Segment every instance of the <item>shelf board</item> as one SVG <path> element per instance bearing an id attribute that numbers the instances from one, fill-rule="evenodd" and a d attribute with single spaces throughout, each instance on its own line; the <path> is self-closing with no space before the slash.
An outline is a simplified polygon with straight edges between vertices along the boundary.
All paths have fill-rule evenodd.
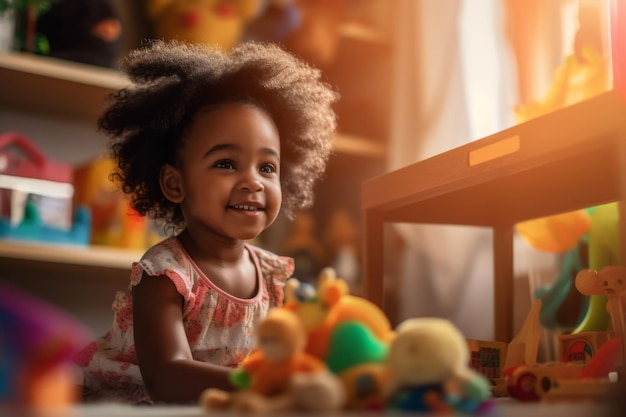
<path id="1" fill-rule="evenodd" d="M 132 263 L 139 260 L 143 254 L 143 252 L 118 248 L 98 246 L 80 246 L 53 244 L 35 242 L 0 239 L 0 258 L 18 259 L 42 262 L 95 267 L 101 267 L 119 269 L 130 270 Z"/>
<path id="2" fill-rule="evenodd" d="M 127 85 L 127 78 L 119 71 L 31 54 L 14 52 L 2 52 L 0 56 L 0 108 L 35 110 L 52 116 L 82 121 L 93 125 L 103 110 L 107 95 Z M 385 146 L 375 141 L 351 135 L 338 134 L 335 141 L 335 150 L 339 153 L 370 157 L 381 157 L 385 155 Z"/>
<path id="3" fill-rule="evenodd" d="M 56 117 L 93 124 L 104 108 L 106 96 L 127 84 L 127 79 L 121 72 L 110 69 L 26 53 L 14 52 L 1 52 L 0 57 L 0 106 L 13 110 L 33 111 Z"/>

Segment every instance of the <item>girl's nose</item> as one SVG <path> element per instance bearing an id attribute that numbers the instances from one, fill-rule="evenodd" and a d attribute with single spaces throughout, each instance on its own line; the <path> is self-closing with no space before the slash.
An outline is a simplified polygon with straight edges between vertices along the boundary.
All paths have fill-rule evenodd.
<path id="1" fill-rule="evenodd" d="M 246 172 L 243 174 L 239 184 L 239 189 L 253 192 L 263 191 L 263 182 L 259 179 L 259 175 L 256 171 L 254 172 Z"/>

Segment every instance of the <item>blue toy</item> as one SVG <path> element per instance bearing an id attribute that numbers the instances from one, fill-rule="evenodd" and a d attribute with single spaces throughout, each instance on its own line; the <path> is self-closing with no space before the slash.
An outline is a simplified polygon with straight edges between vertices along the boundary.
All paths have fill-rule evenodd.
<path id="1" fill-rule="evenodd" d="M 12 225 L 8 219 L 0 218 L 0 238 L 36 241 L 55 243 L 81 245 L 88 245 L 90 241 L 91 219 L 90 210 L 86 207 L 79 207 L 75 214 L 72 228 L 69 230 L 47 225 L 43 223 L 36 205 L 30 202 L 27 202 L 24 209 L 24 215 L 22 221 L 16 226 Z"/>

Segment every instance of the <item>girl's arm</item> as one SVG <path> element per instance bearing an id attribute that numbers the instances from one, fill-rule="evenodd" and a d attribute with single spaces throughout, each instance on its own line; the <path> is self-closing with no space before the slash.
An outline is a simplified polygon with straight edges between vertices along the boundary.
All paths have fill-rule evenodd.
<path id="1" fill-rule="evenodd" d="M 228 378 L 231 368 L 212 365 L 194 360 L 185 334 L 182 311 L 183 299 L 169 279 L 163 276 L 144 276 L 139 284 L 133 287 L 133 312 L 135 344 L 138 362 L 145 385 L 154 402 L 184 403 L 197 402 L 202 392 L 207 388 L 234 389 Z"/>

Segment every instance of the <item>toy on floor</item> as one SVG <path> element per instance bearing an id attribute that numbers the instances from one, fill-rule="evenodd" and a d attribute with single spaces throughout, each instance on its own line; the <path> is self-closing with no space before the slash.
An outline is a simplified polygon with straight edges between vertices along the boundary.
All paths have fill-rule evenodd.
<path id="1" fill-rule="evenodd" d="M 396 329 L 397 335 L 390 345 L 387 363 L 390 374 L 389 384 L 385 388 L 386 405 L 388 409 L 406 412 L 425 412 L 439 414 L 462 412 L 474 412 L 485 406 L 491 395 L 490 382 L 482 375 L 469 368 L 469 354 L 465 338 L 461 333 L 449 320 L 437 318 L 413 318 L 404 321 Z"/>
<path id="2" fill-rule="evenodd" d="M 85 328 L 73 318 L 44 301 L 6 284 L 0 283 L 0 404 L 10 405 L 36 412 L 62 412 L 77 401 L 79 397 L 70 368 L 71 359 L 91 338 Z"/>
<path id="3" fill-rule="evenodd" d="M 242 365 L 241 368 L 231 373 L 231 380 L 240 390 L 232 394 L 216 389 L 205 390 L 200 400 L 202 407 L 207 410 L 234 409 L 238 411 L 257 412 L 305 411 L 321 412 L 342 409 L 344 402 L 343 388 L 337 377 L 330 373 L 323 362 L 317 358 L 304 352 L 306 340 L 306 333 L 298 316 L 289 310 L 274 308 L 258 324 L 257 348 Z"/>
<path id="4" fill-rule="evenodd" d="M 624 347 L 626 319 L 624 312 L 624 304 L 626 300 L 626 267 L 610 265 L 603 268 L 598 272 L 591 269 L 584 269 L 577 273 L 575 283 L 576 287 L 582 294 L 607 296 L 607 306 L 613 327 L 613 332 L 583 332 L 560 336 L 561 343 L 567 342 L 569 347 L 562 345 L 562 362 L 534 363 L 512 366 L 505 370 L 507 388 L 510 396 L 520 401 L 540 401 L 606 399 L 609 394 L 618 387 L 617 383 L 622 378 L 626 354 Z M 537 321 L 536 315 L 532 315 L 533 321 Z"/>
<path id="5" fill-rule="evenodd" d="M 154 27 L 154 35 L 158 38 L 166 40 L 178 40 L 193 43 L 212 45 L 219 47 L 226 51 L 230 50 L 239 40 L 243 33 L 247 24 L 254 19 L 262 12 L 263 0 L 202 0 L 198 1 L 176 0 L 147 0 L 147 15 Z"/>
<path id="6" fill-rule="evenodd" d="M 382 389 L 386 379 L 386 360 L 389 343 L 395 334 L 388 319 L 379 307 L 365 299 L 350 295 L 347 283 L 342 279 L 338 278 L 332 268 L 325 268 L 321 272 L 315 289 L 292 278 L 287 282 L 284 309 L 296 312 L 303 322 L 308 338 L 306 352 L 324 361 L 330 370 L 338 376 L 344 384 L 347 395 L 347 409 L 380 409 L 382 405 Z"/>
<path id="7" fill-rule="evenodd" d="M 576 278 L 576 288 L 582 293 L 587 295 L 596 294 L 601 294 L 607 296 L 607 310 L 611 319 L 612 328 L 617 338 L 623 341 L 626 340 L 626 267 L 614 265 L 610 265 L 605 267 L 598 272 L 591 269 L 586 269 L 579 272 Z M 623 357 L 626 358 L 626 348 L 623 353 Z"/>

